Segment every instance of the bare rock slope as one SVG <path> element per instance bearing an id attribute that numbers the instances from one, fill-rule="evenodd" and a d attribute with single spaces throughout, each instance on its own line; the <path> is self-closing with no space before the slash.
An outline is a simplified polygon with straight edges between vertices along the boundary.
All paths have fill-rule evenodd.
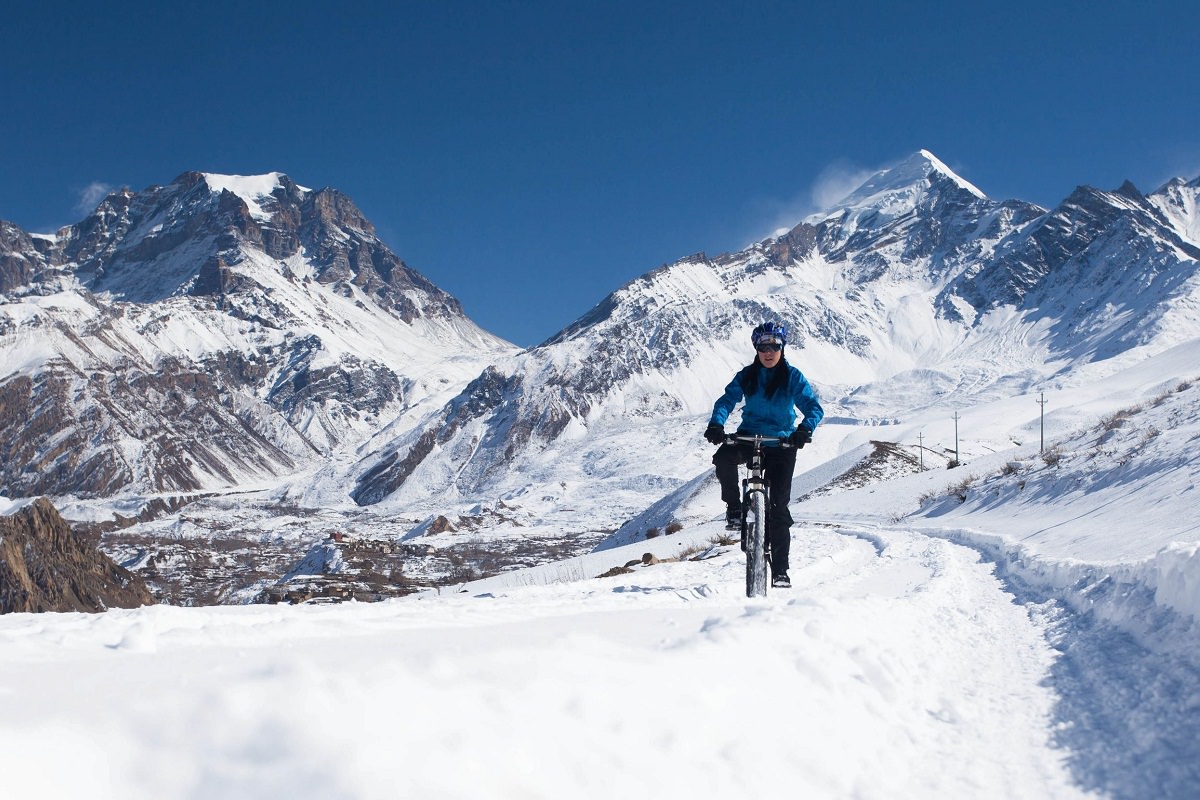
<path id="1" fill-rule="evenodd" d="M 71 611 L 98 612 L 114 607 L 132 608 L 156 602 L 141 580 L 119 566 L 73 531 L 48 499 L 40 498 L 12 515 L 0 517 L 0 613 L 18 612 Z"/>

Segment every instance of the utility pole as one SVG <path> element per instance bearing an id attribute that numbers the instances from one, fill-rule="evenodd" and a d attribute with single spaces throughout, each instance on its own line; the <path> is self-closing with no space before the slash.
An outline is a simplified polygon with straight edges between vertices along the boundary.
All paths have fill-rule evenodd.
<path id="1" fill-rule="evenodd" d="M 959 442 L 958 423 L 960 416 L 957 411 L 955 411 L 953 417 L 955 424 L 955 466 L 957 466 L 961 463 L 959 455 Z"/>
<path id="2" fill-rule="evenodd" d="M 1041 408 L 1040 419 L 1040 443 L 1039 454 L 1044 453 L 1044 410 L 1047 402 L 1044 397 L 1044 390 L 1040 396 L 1041 399 L 1037 400 Z"/>
<path id="3" fill-rule="evenodd" d="M 924 461 L 923 457 L 924 451 L 923 441 L 924 437 L 922 430 L 918 435 L 919 443 L 919 448 L 920 466 L 923 471 L 924 469 Z"/>

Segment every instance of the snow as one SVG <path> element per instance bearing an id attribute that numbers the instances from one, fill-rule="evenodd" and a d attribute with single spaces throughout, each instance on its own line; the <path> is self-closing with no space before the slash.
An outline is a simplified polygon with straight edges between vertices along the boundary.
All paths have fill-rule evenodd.
<path id="1" fill-rule="evenodd" d="M 1200 386 L 1174 370 L 1195 353 L 1172 351 L 1073 390 L 1078 409 L 1050 408 L 1075 422 L 1049 437 L 1050 462 L 1031 443 L 989 453 L 964 445 L 965 467 L 935 469 L 793 504 L 792 588 L 753 601 L 744 597 L 744 560 L 736 544 L 726 544 L 708 472 L 670 493 L 640 523 L 683 520 L 681 532 L 639 540 L 631 527 L 588 555 L 379 604 L 181 608 L 160 606 L 98 614 L 13 614 L 0 619 L 0 765 L 12 796 L 116 798 L 573 796 L 763 797 L 779 792 L 813 798 L 1179 798 L 1196 796 L 1200 771 L 1200 528 L 1194 518 Z M 832 425 L 818 432 L 843 443 L 802 451 L 797 496 L 846 472 L 865 451 L 859 440 L 909 428 Z M 1007 430 L 1018 397 L 975 409 L 964 425 Z M 328 566 L 314 550 L 313 570 Z"/>
<path id="2" fill-rule="evenodd" d="M 272 194 L 281 184 L 282 173 L 274 172 L 256 176 L 224 175 L 207 173 L 203 175 L 211 190 L 218 193 L 224 190 L 230 191 L 246 202 L 252 216 L 258 220 L 267 221 L 271 220 L 271 215 L 262 208 L 259 200 Z M 310 191 L 299 186 L 302 191 Z"/>
<path id="3" fill-rule="evenodd" d="M 916 207 L 924 195 L 934 174 L 950 180 L 958 187 L 981 199 L 987 198 L 982 191 L 955 173 L 929 151 L 922 150 L 897 164 L 881 170 L 866 180 L 856 190 L 836 204 L 835 208 L 810 216 L 807 221 L 817 223 L 851 211 L 846 225 L 854 227 L 853 219 L 864 214 L 878 214 L 874 219 L 898 217 Z"/>
<path id="4" fill-rule="evenodd" d="M 20 498 L 16 500 L 0 495 L 0 516 L 7 516 L 15 513 L 33 502 L 33 498 Z"/>
<path id="5" fill-rule="evenodd" d="M 19 796 L 170 797 L 616 796 L 761 797 L 780 786 L 809 797 L 1086 796 L 1072 787 L 1061 755 L 1048 745 L 1054 695 L 1044 684 L 1052 656 L 1038 628 L 971 551 L 909 534 L 868 541 L 815 529 L 800 539 L 794 592 L 754 603 L 741 596 L 739 557 L 728 547 L 706 561 L 655 565 L 624 581 L 589 579 L 487 593 L 463 593 L 368 605 L 186 609 L 162 607 L 94 615 L 16 615 L 0 619 L 4 685 L 42 690 L 9 693 L 0 735 L 7 786 Z M 71 754 L 73 769 L 48 769 L 63 751 Z M 80 763 L 93 766 L 86 786 L 78 777 Z"/>
<path id="6" fill-rule="evenodd" d="M 587 555 L 378 604 L 142 608 L 98 613 L 0 616 L 0 771 L 12 796 L 110 798 L 375 797 L 761 797 L 779 794 L 816 798 L 1193 798 L 1200 795 L 1200 542 L 1196 492 L 1200 469 L 1200 347 L 1193 308 L 1175 307 L 1171 327 L 1110 359 L 1053 350 L 1050 316 L 1039 321 L 1002 306 L 979 318 L 971 338 L 921 308 L 938 288 L 916 272 L 873 293 L 843 295 L 851 278 L 819 259 L 791 270 L 748 270 L 745 259 L 654 272 L 620 291 L 653 296 L 652 312 L 698 297 L 753 301 L 769 312 L 787 305 L 766 293 L 797 284 L 825 288 L 820 309 L 868 321 L 872 341 L 860 354 L 815 340 L 789 354 L 829 399 L 830 416 L 800 457 L 793 493 L 792 589 L 751 601 L 744 596 L 744 557 L 727 536 L 701 430 L 713 397 L 745 357 L 745 341 L 715 341 L 705 362 L 636 377 L 604 397 L 560 439 L 523 452 L 520 469 L 504 468 L 482 496 L 458 497 L 449 450 L 478 447 L 475 420 L 372 513 L 427 520 L 397 535 L 422 542 L 433 518 L 461 501 L 481 510 L 502 499 L 517 526 L 494 537 L 615 531 Z M 398 367 L 438 369 L 403 416 L 362 447 L 280 487 L 250 487 L 332 508 L 345 503 L 348 466 L 356 455 L 411 433 L 479 364 L 448 365 L 421 343 L 472 331 L 434 329 L 397 341 L 393 322 L 319 287 L 303 290 L 286 273 L 250 256 L 243 269 L 322 338 L 321 364 L 355 351 Z M 152 361 L 158 351 L 198 355 L 269 335 L 178 305 L 160 327 L 122 326 L 112 340 Z M 898 215 L 918 201 L 922 180 L 946 167 L 924 151 L 847 200 L 847 236 L 870 205 Z M 927 469 L 856 485 L 851 478 L 879 441 L 926 460 Z M 581 360 L 590 344 L 582 333 L 545 354 L 544 374 L 520 372 L 537 361 L 528 351 L 503 361 L 504 373 L 546 378 Z M 233 527 L 275 526 L 231 497 L 213 514 Z M 21 370 L 43 356 L 35 325 L 4 359 Z M 319 544 L 296 569 L 321 574 L 338 568 L 337 552 Z M 270 181 L 207 176 L 245 198 L 269 195 Z M 1181 236 L 1194 229 L 1194 191 L 1169 207 Z M 30 298 L 5 308 L 25 326 L 51 298 Z M 147 531 L 184 536 L 183 519 L 162 519 Z M 1138 318 L 1156 310 L 1134 295 L 1121 314 Z M 88 364 L 88 355 L 58 344 L 73 362 Z M 0 514 L 28 501 L 0 498 Z M 632 301 L 612 313 L 640 313 Z M 965 465 L 946 470 L 950 453 Z"/>

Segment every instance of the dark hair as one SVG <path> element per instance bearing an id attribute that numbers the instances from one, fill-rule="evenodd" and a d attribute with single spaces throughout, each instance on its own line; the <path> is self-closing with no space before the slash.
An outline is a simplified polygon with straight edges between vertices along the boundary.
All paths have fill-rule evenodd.
<path id="1" fill-rule="evenodd" d="M 771 398 L 781 389 L 785 388 L 788 384 L 790 369 L 786 357 L 781 354 L 780 362 L 773 368 L 774 372 L 770 381 L 765 388 L 766 398 Z M 749 397 L 758 389 L 760 372 L 764 367 L 756 356 L 751 364 L 742 370 L 740 381 L 744 396 Z"/>

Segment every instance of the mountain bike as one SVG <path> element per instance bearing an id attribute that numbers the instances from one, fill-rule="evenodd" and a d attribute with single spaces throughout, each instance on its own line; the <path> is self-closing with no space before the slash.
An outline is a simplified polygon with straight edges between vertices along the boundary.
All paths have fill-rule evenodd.
<path id="1" fill-rule="evenodd" d="M 732 434 L 725 437 L 725 443 L 732 445 L 742 442 L 752 445 L 748 466 L 749 476 L 742 480 L 742 518 L 741 522 L 742 546 L 746 554 L 746 597 L 765 597 L 771 577 L 771 559 L 768 530 L 770 502 L 769 494 L 770 488 L 765 476 L 763 445 L 776 444 L 782 447 L 790 447 L 789 439 L 772 436 Z"/>

